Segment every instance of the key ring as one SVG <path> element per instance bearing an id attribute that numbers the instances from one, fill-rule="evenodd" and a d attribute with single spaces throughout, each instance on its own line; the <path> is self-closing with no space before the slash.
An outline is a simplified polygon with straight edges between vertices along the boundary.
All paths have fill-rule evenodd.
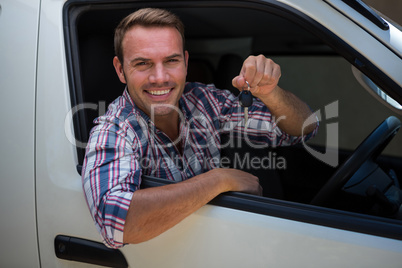
<path id="1" fill-rule="evenodd" d="M 250 91 L 250 87 L 251 88 L 249 83 L 246 79 L 245 82 L 246 83 L 248 88 L 246 89 L 249 91 Z M 244 87 L 243 86 L 243 88 L 244 88 Z"/>

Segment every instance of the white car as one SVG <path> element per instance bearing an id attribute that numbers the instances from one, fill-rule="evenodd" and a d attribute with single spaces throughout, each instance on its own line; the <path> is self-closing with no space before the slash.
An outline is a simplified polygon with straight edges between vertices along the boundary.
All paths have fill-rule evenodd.
<path id="1" fill-rule="evenodd" d="M 402 267 L 402 194 L 399 186 L 402 182 L 402 134 L 397 134 L 402 116 L 402 33 L 399 26 L 381 17 L 359 0 L 154 1 L 47 0 L 1 0 L 0 5 L 0 71 L 1 112 L 0 215 L 1 236 L 0 267 L 91 267 L 90 264 L 118 267 Z M 311 106 L 320 120 L 319 134 L 308 143 L 293 147 L 259 148 L 246 142 L 241 143 L 229 136 L 223 137 L 222 166 L 239 168 L 258 175 L 264 190 L 264 198 L 234 192 L 221 195 L 173 228 L 148 242 L 111 249 L 102 244 L 85 201 L 80 175 L 86 142 L 93 118 L 104 113 L 109 103 L 122 93 L 124 85 L 120 83 L 113 68 L 113 29 L 124 16 L 144 6 L 166 8 L 180 16 L 186 27 L 186 42 L 190 55 L 188 80 L 215 84 L 219 87 L 231 90 L 230 79 L 240 70 L 239 63 L 250 54 L 262 54 L 275 60 L 282 68 L 281 86 L 293 92 Z M 142 187 L 155 187 L 169 183 L 162 178 L 143 177 Z M 392 140 L 380 156 L 380 151 Z"/>

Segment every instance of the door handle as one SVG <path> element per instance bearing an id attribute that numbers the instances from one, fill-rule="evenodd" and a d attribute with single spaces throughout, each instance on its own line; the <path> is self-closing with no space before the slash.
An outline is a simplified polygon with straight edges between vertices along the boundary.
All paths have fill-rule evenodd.
<path id="1" fill-rule="evenodd" d="M 61 235 L 57 235 L 54 242 L 55 252 L 56 256 L 61 259 L 80 262 L 87 263 L 104 266 L 113 267 L 124 268 L 128 267 L 127 261 L 121 251 L 117 249 L 112 249 L 107 247 L 101 243 L 89 240 L 73 237 Z"/>

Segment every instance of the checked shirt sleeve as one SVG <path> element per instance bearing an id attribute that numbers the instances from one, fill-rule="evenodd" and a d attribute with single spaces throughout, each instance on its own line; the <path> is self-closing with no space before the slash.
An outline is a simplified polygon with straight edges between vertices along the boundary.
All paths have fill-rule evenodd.
<path id="1" fill-rule="evenodd" d="M 123 122 L 116 124 L 111 122 L 107 122 L 99 125 L 92 130 L 86 151 L 82 174 L 83 186 L 88 205 L 96 226 L 102 236 L 104 244 L 112 248 L 118 248 L 123 246 L 123 233 L 126 216 L 132 197 L 133 192 L 139 188 L 141 173 L 140 165 L 136 157 L 136 152 L 132 150 L 137 147 L 135 143 L 136 139 L 130 136 L 130 131 L 128 131 Z"/>

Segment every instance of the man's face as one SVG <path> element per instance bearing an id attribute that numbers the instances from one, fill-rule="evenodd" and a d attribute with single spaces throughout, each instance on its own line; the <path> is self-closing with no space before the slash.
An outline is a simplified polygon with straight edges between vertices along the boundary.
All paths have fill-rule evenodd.
<path id="1" fill-rule="evenodd" d="M 171 106 L 178 107 L 178 102 L 183 92 L 187 73 L 188 53 L 183 51 L 183 42 L 180 34 L 175 28 L 167 27 L 149 27 L 135 26 L 126 33 L 123 40 L 123 47 L 124 67 L 116 57 L 114 59 L 114 65 L 121 82 L 126 83 L 131 97 L 137 106 L 148 115 L 151 116 L 151 109 L 153 109 L 153 115 L 158 116 L 167 116 L 172 114 L 173 110 Z M 158 104 L 158 105 L 151 108 L 151 104 Z"/>

